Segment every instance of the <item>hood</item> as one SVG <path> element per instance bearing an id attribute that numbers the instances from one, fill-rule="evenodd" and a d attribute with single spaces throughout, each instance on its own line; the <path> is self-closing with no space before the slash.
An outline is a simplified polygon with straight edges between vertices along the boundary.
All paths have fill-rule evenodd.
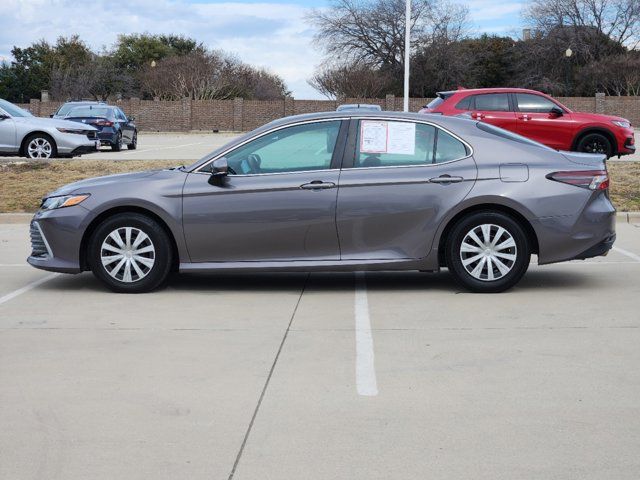
<path id="1" fill-rule="evenodd" d="M 105 186 L 116 183 L 120 185 L 124 183 L 135 182 L 152 176 L 163 170 L 152 170 L 142 172 L 119 174 L 91 178 L 72 183 L 65 185 L 54 191 L 47 194 L 46 197 L 53 196 L 65 195 L 73 193 L 91 193 L 92 188 Z"/>
<path id="2" fill-rule="evenodd" d="M 34 117 L 14 117 L 14 121 L 22 123 L 26 123 L 30 125 L 33 125 L 44 128 L 57 128 L 78 129 L 78 122 L 74 122 L 70 121 L 53 118 L 48 118 L 38 117 L 32 116 Z M 83 125 L 83 129 L 89 130 L 98 130 L 90 125 Z"/>
<path id="3" fill-rule="evenodd" d="M 577 120 L 593 122 L 599 122 L 609 124 L 613 127 L 616 126 L 610 123 L 613 121 L 618 121 L 629 122 L 629 120 L 625 118 L 617 116 L 598 114 L 594 113 L 578 112 L 572 112 L 571 115 L 572 119 Z"/>

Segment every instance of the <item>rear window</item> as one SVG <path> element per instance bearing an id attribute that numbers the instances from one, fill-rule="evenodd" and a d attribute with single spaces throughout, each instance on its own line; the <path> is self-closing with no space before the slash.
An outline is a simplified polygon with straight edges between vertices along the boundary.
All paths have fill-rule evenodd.
<path id="1" fill-rule="evenodd" d="M 65 116 L 68 117 L 92 117 L 115 118 L 114 114 L 112 109 L 103 107 L 86 106 L 72 108 Z"/>
<path id="2" fill-rule="evenodd" d="M 509 131 L 483 122 L 477 122 L 476 125 L 479 129 L 486 132 L 508 140 L 548 150 L 553 150 L 553 149 L 545 145 Z"/>

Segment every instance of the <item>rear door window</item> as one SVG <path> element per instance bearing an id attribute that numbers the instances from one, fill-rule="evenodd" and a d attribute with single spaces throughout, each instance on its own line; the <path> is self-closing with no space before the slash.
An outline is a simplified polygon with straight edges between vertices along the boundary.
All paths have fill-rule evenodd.
<path id="1" fill-rule="evenodd" d="M 420 123 L 377 120 L 361 120 L 359 124 L 354 163 L 354 168 L 420 166 L 451 161 L 466 157 L 469 153 L 466 146 L 460 141 L 445 131 L 432 125 Z"/>
<path id="2" fill-rule="evenodd" d="M 510 111 L 509 106 L 508 94 L 484 94 L 480 95 L 474 95 L 475 110 L 484 111 L 502 111 L 506 112 Z"/>

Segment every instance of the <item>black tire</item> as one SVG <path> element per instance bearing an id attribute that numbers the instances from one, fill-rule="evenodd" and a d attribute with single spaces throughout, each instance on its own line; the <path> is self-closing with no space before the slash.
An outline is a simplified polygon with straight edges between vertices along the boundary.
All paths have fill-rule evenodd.
<path id="1" fill-rule="evenodd" d="M 36 133 L 28 136 L 25 140 L 23 146 L 23 155 L 31 160 L 47 160 L 58 156 L 57 150 L 57 146 L 53 138 L 47 134 L 41 133 Z M 47 143 L 50 147 L 50 153 L 48 157 L 36 157 L 31 155 L 30 150 L 30 145 L 34 142 L 43 142 Z"/>
<path id="2" fill-rule="evenodd" d="M 501 212 L 489 211 L 483 211 L 468 215 L 457 222 L 448 236 L 445 247 L 446 263 L 455 280 L 462 286 L 471 291 L 481 293 L 495 293 L 504 291 L 514 286 L 522 277 L 529 267 L 531 249 L 527 235 L 521 225 L 511 217 Z M 500 237 L 495 239 L 493 243 L 497 246 L 503 245 L 502 249 L 493 249 L 479 245 L 468 236 L 477 228 L 482 231 L 482 235 L 475 234 L 485 244 L 481 225 L 489 225 L 488 235 L 490 240 L 492 234 L 496 237 L 500 232 Z M 491 259 L 472 261 L 465 267 L 462 261 L 468 262 L 477 256 L 484 255 L 488 251 L 492 254 Z M 477 251 L 463 251 L 462 244 L 465 240 L 465 248 L 477 246 Z M 508 272 L 501 271 L 496 262 L 496 257 L 504 269 L 508 267 Z M 485 266 L 481 266 L 479 271 L 475 270 L 483 261 Z M 508 247 L 511 243 L 515 243 L 514 247 Z M 505 260 L 506 257 L 513 258 L 512 260 Z M 509 241 L 509 234 L 513 241 Z M 475 274 L 466 269 L 471 269 Z M 492 281 L 491 277 L 497 278 Z M 500 226 L 504 231 L 500 231 Z"/>
<path id="3" fill-rule="evenodd" d="M 93 233 L 88 246 L 88 263 L 94 275 L 112 291 L 122 293 L 143 293 L 155 290 L 165 282 L 170 272 L 173 260 L 173 252 L 170 239 L 164 229 L 154 220 L 144 215 L 136 213 L 121 213 L 108 218 L 99 225 Z M 125 281 L 126 258 L 125 263 L 113 277 L 107 270 L 107 266 L 103 266 L 103 256 L 108 255 L 111 251 L 103 248 L 103 242 L 110 242 L 114 245 L 113 240 L 106 240 L 112 232 L 117 231 L 122 238 L 126 239 L 126 227 L 132 227 L 132 234 L 130 240 L 130 245 L 134 244 L 137 237 L 136 230 L 148 235 L 149 241 L 142 244 L 142 249 L 150 244 L 154 250 L 134 257 L 144 256 L 148 260 L 154 259 L 150 267 L 140 263 L 136 263 L 144 272 L 144 276 L 140 277 L 136 274 L 132 264 L 129 266 L 131 281 Z M 120 262 L 116 261 L 109 264 L 109 268 L 115 269 Z"/>
<path id="4" fill-rule="evenodd" d="M 611 157 L 613 154 L 613 147 L 611 142 L 607 136 L 601 133 L 593 132 L 595 133 L 589 133 L 583 136 L 579 141 L 577 145 L 577 151 L 588 153 L 599 153 L 606 154 L 607 158 Z"/>
<path id="5" fill-rule="evenodd" d="M 131 143 L 127 145 L 127 148 L 130 150 L 136 150 L 137 148 L 137 131 L 134 131 L 134 132 Z"/>
<path id="6" fill-rule="evenodd" d="M 122 150 L 123 145 L 122 134 L 118 132 L 115 143 L 111 144 L 112 151 L 118 152 Z"/>

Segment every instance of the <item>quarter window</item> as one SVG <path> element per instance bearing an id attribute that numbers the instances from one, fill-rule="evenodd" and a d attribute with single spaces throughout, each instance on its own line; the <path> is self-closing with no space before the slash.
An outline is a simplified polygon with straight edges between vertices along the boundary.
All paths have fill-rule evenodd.
<path id="1" fill-rule="evenodd" d="M 507 94 L 483 94 L 474 96 L 475 102 L 475 110 L 484 111 L 509 111 L 509 103 Z"/>
<path id="2" fill-rule="evenodd" d="M 441 163 L 463 158 L 468 155 L 467 147 L 460 141 L 440 128 L 437 133 L 436 146 L 436 153 L 434 163 Z"/>
<path id="3" fill-rule="evenodd" d="M 264 174 L 329 169 L 340 129 L 341 121 L 327 121 L 293 126 L 274 131 L 248 143 L 238 148 L 226 155 L 229 166 L 238 174 Z"/>
<path id="4" fill-rule="evenodd" d="M 549 113 L 554 108 L 559 108 L 558 105 L 546 98 L 538 95 L 530 94 L 524 94 L 516 93 L 516 101 L 519 111 L 523 112 L 540 113 Z"/>

